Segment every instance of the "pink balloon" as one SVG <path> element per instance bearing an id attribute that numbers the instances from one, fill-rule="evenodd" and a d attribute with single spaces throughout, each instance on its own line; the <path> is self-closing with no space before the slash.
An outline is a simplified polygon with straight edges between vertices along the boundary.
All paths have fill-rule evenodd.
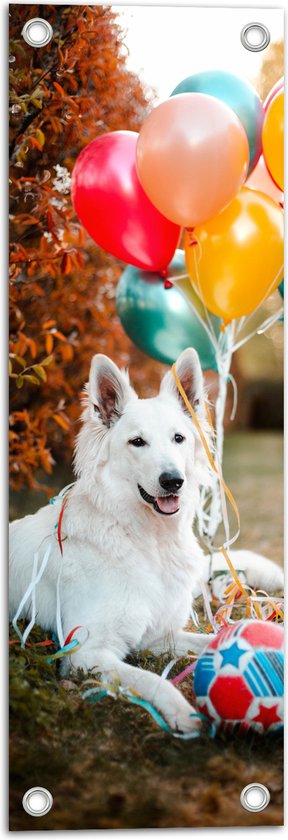
<path id="1" fill-rule="evenodd" d="M 264 102 L 263 106 L 265 111 L 266 112 L 271 102 L 274 98 L 277 93 L 284 88 L 284 76 L 282 76 L 274 85 L 267 96 L 265 101 Z"/>
<path id="2" fill-rule="evenodd" d="M 275 201 L 275 203 L 282 205 L 284 196 L 271 177 L 266 166 L 263 155 L 262 154 L 254 170 L 244 185 L 251 189 L 265 193 L 267 195 Z"/>
<path id="3" fill-rule="evenodd" d="M 157 210 L 146 195 L 140 183 L 136 170 L 136 147 L 138 136 L 137 132 L 123 131 L 115 131 L 100 136 L 87 145 L 80 154 L 74 166 L 72 177 L 72 198 L 75 210 L 84 227 L 97 244 L 118 259 L 142 269 L 150 271 L 160 271 L 166 268 L 173 256 L 180 236 L 180 227 L 167 219 Z"/>
<path id="4" fill-rule="evenodd" d="M 249 147 L 246 133 L 235 112 L 222 101 L 213 96 L 200 93 L 183 93 L 173 97 L 157 106 L 149 115 L 140 131 L 137 147 L 137 170 L 145 192 L 159 211 L 176 223 L 185 227 L 196 226 L 218 214 L 233 198 L 247 178 L 249 159 Z"/>

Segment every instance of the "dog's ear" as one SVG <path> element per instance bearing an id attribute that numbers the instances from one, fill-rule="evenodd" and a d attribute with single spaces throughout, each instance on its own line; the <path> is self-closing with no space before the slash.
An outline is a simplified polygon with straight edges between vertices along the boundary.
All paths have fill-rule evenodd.
<path id="1" fill-rule="evenodd" d="M 195 412 L 204 408 L 204 385 L 202 372 L 198 354 L 193 348 L 188 348 L 181 353 L 176 362 L 176 372 L 182 386 Z M 176 397 L 181 403 L 183 410 L 188 411 L 176 383 L 173 373 L 169 371 L 163 378 L 160 389 L 160 394 L 167 392 Z"/>
<path id="2" fill-rule="evenodd" d="M 102 420 L 104 424 L 109 428 L 120 417 L 127 402 L 132 399 L 136 399 L 137 395 L 129 383 L 129 377 L 127 372 L 120 371 L 118 367 L 107 357 L 101 354 L 98 354 L 93 357 L 91 364 L 89 378 L 89 396 L 92 403 L 94 411 Z"/>

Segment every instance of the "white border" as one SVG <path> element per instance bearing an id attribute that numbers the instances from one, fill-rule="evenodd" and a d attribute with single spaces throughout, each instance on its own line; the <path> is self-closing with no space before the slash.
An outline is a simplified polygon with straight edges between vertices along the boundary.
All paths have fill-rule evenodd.
<path id="1" fill-rule="evenodd" d="M 7 745 L 7 705 L 8 691 L 3 688 L 7 682 L 7 594 L 6 577 L 8 502 L 7 488 L 8 484 L 7 459 L 7 417 L 8 407 L 6 379 L 7 375 L 6 366 L 8 339 L 8 321 L 6 283 L 7 271 L 8 225 L 7 192 L 4 186 L 7 182 L 8 113 L 7 100 L 8 78 L 8 2 L 4 0 L 0 7 L 1 37 L 0 61 L 1 95 L 0 183 L 1 221 L 0 230 L 1 280 L 0 332 L 1 348 L 0 359 L 2 367 L 2 388 L 0 404 L 0 462 L 2 469 L 2 479 L 0 483 L 1 541 L 2 545 L 0 570 L 1 580 L 2 610 L 1 608 L 2 628 L 0 651 L 2 663 L 2 675 L 0 695 L 1 744 Z M 287 835 L 284 827 L 241 828 L 186 829 L 195 840 L 201 840 L 203 836 L 209 840 L 227 831 L 240 840 L 263 840 L 273 840 L 277 836 Z M 180 6 L 232 8 L 263 9 L 281 9 L 284 5 L 259 3 L 253 4 L 229 2 L 217 2 L 210 0 L 207 5 L 200 2 L 158 2 L 140 3 L 135 0 L 125 3 L 114 2 L 104 4 L 118 6 L 139 6 L 144 5 L 157 6 L 176 5 Z M 1 821 L 0 828 L 4 837 L 8 832 L 7 805 L 8 801 L 8 747 L 1 751 L 2 767 L 0 791 L 0 807 Z M 97 830 L 97 834 L 102 834 L 106 838 L 116 838 L 119 834 L 127 836 L 127 840 L 146 837 L 150 839 L 161 830 L 129 830 L 106 831 Z M 287 472 L 288 406 L 287 388 L 285 384 L 285 489 Z M 58 837 L 64 835 L 73 838 L 75 831 L 53 831 L 53 836 Z M 184 829 L 170 829 L 165 831 L 180 839 Z M 286 109 L 286 133 L 285 148 L 287 161 L 288 131 L 288 118 Z M 286 777 L 285 789 L 287 795 L 287 735 L 286 737 L 285 759 Z M 91 1 L 87 4 L 74 0 L 70 0 L 69 5 L 93 5 Z M 287 493 L 285 491 L 285 513 L 288 514 Z M 288 328 L 286 322 L 285 335 L 285 347 L 287 348 L 287 332 Z M 32 832 L 35 837 L 42 835 L 42 830 Z M 77 836 L 85 836 L 87 831 L 77 831 Z M 23 832 L 13 832 L 13 836 L 22 836 Z M 48 5 L 42 0 L 38 0 L 38 5 Z M 287 668 L 286 671 L 286 697 L 288 696 L 287 685 Z M 29 6 L 24 0 L 18 0 L 21 4 Z M 285 364 L 285 383 L 287 375 L 287 368 Z M 286 574 L 286 598 L 288 588 Z M 287 16 L 286 9 L 284 13 L 286 24 Z M 288 263 L 286 247 L 286 265 Z M 98 6 L 104 3 L 93 3 Z M 285 534 L 285 545 L 288 539 Z M 285 822 L 287 831 L 287 815 Z"/>

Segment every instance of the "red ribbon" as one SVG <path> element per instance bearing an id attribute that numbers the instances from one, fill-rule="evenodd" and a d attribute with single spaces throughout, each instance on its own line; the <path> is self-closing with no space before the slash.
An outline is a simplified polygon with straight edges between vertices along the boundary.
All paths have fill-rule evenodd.
<path id="1" fill-rule="evenodd" d="M 65 507 L 67 503 L 69 497 L 67 496 L 64 501 L 60 512 L 57 530 L 57 533 L 60 551 L 62 556 L 63 556 L 63 549 L 61 533 L 61 529 L 62 523 Z"/>
<path id="2" fill-rule="evenodd" d="M 84 625 L 77 625 L 70 631 L 66 639 L 65 638 L 64 646 L 68 645 L 77 629 L 79 629 Z"/>

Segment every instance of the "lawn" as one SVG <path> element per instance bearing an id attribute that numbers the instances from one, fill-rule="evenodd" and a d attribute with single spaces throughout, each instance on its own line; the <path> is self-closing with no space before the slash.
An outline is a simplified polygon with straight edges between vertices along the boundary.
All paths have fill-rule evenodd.
<path id="1" fill-rule="evenodd" d="M 25 831 L 67 829 L 125 828 L 282 825 L 282 744 L 280 736 L 262 739 L 252 733 L 244 738 L 237 734 L 228 739 L 221 736 L 211 739 L 205 732 L 198 740 L 180 741 L 159 729 L 147 712 L 123 699 L 106 698 L 90 705 L 81 698 L 81 675 L 76 679 L 62 681 L 56 664 L 46 663 L 47 648 L 34 647 L 21 651 L 17 644 L 11 648 L 11 738 L 10 757 L 11 829 Z M 273 434 L 237 434 L 227 436 L 225 448 L 225 477 L 238 502 L 242 526 L 239 544 L 266 553 L 282 564 L 283 536 L 283 457 L 281 436 Z M 53 808 L 40 822 L 24 812 L 21 802 L 25 790 L 36 785 L 47 787 L 55 798 Z M 239 800 L 241 789 L 253 780 L 266 784 L 271 794 L 271 803 L 263 813 L 252 814 L 242 809 Z M 37 494 L 22 493 L 11 498 L 11 517 L 33 511 L 46 500 Z M 139 663 L 160 673 L 171 656 L 152 657 L 147 654 Z M 71 479 L 57 471 L 53 481 L 60 487 Z M 191 681 L 187 679 L 180 686 L 186 697 L 192 697 Z M 46 637 L 36 627 L 31 635 L 32 643 Z M 172 676 L 181 670 L 186 661 L 173 666 Z"/>

